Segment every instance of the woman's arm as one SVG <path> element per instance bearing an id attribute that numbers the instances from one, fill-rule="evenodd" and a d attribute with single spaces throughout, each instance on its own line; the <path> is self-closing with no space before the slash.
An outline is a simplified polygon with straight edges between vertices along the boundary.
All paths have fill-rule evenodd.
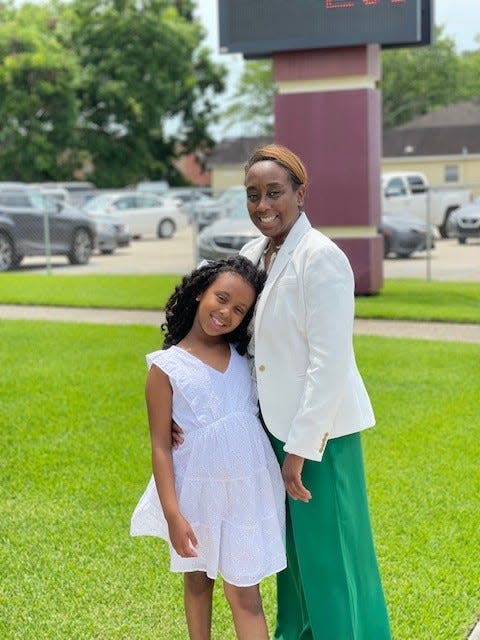
<path id="1" fill-rule="evenodd" d="M 150 369 L 146 381 L 145 392 L 151 440 L 152 454 L 152 466 L 157 490 L 165 517 L 167 521 L 170 539 L 175 550 L 181 557 L 196 557 L 195 547 L 199 544 L 190 525 L 180 512 L 176 496 L 172 455 L 172 390 L 168 376 L 154 364 Z"/>
<path id="2" fill-rule="evenodd" d="M 298 403 L 298 410 L 292 422 L 284 450 L 313 460 L 320 461 L 327 443 L 338 408 L 344 394 L 351 365 L 354 306 L 354 284 L 352 271 L 345 256 L 335 247 L 330 246 L 310 253 L 305 260 L 302 282 L 306 304 L 304 328 L 309 360 L 305 375 L 303 391 Z"/>

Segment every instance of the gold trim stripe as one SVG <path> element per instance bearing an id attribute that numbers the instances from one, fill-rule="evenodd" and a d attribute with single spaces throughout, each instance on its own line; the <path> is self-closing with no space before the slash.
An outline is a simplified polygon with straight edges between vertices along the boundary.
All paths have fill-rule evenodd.
<path id="1" fill-rule="evenodd" d="M 376 226 L 316 226 L 315 228 L 320 231 L 325 235 L 329 237 L 342 238 L 369 238 L 378 236 Z"/>
<path id="2" fill-rule="evenodd" d="M 362 76 L 351 76 L 315 79 L 304 80 L 282 81 L 277 83 L 279 94 L 290 94 L 310 92 L 318 92 L 337 91 L 368 88 L 375 89 L 377 85 L 375 77 L 371 76 Z"/>

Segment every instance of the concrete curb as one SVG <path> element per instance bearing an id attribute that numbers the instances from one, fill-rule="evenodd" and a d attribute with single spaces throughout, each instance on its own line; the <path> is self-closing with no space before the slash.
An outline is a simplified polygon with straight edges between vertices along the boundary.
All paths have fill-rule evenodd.
<path id="1" fill-rule="evenodd" d="M 138 324 L 155 326 L 159 327 L 165 318 L 163 311 L 102 309 L 19 305 L 0 305 L 0 318 L 7 319 L 40 320 L 68 322 L 81 322 L 99 324 Z M 480 343 L 480 324 L 458 324 L 434 322 L 419 322 L 365 319 L 355 319 L 354 332 L 358 335 L 373 335 L 400 338 L 407 338 L 475 343 Z"/>
<path id="2" fill-rule="evenodd" d="M 474 628 L 469 636 L 467 640 L 480 640 L 480 621 L 479 621 Z"/>

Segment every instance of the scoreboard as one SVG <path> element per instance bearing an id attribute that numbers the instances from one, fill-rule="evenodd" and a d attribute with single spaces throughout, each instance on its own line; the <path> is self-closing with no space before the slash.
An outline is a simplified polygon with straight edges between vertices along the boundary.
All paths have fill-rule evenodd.
<path id="1" fill-rule="evenodd" d="M 376 42 L 387 47 L 431 44 L 433 24 L 432 15 L 432 0 L 219 0 L 220 50 L 225 53 L 242 52 L 246 58 L 270 57 L 274 52 L 362 45 Z"/>

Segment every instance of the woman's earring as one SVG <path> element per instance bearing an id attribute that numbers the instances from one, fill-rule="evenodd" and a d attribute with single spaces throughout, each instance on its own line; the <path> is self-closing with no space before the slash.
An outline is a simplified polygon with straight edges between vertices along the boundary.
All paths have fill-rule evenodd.
<path id="1" fill-rule="evenodd" d="M 200 301 L 200 296 L 198 296 L 194 299 L 198 302 Z"/>

